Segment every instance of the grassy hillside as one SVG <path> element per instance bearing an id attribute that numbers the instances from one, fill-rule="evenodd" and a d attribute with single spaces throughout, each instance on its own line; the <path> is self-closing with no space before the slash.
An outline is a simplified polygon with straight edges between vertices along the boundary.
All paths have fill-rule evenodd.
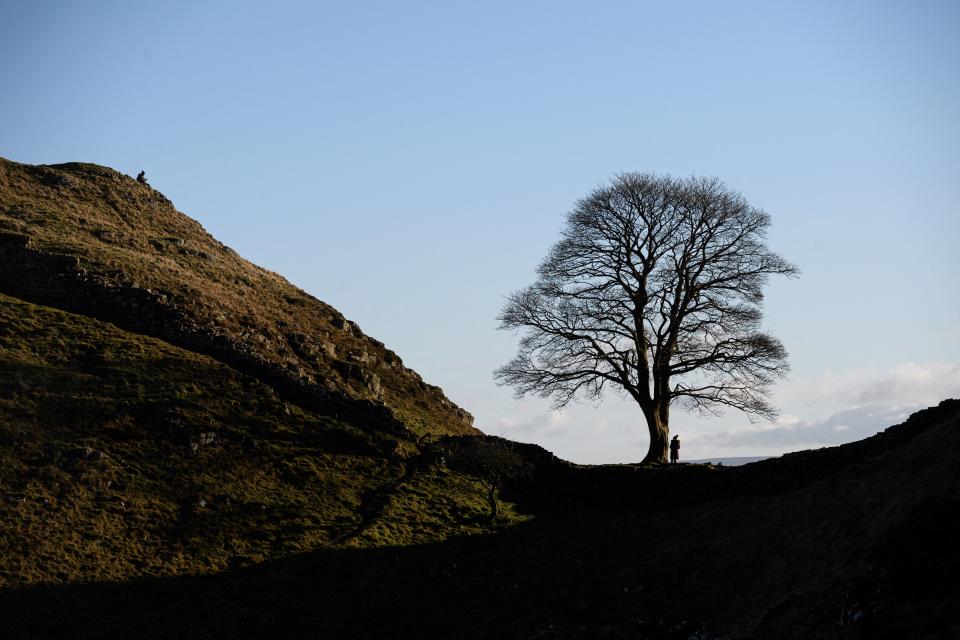
<path id="1" fill-rule="evenodd" d="M 94 320 L 0 296 L 0 586 L 129 579 L 136 577 L 210 573 L 322 547 L 420 543 L 494 530 L 521 518 L 508 505 L 502 520 L 494 526 L 486 521 L 485 491 L 476 479 L 430 463 L 413 440 L 330 419 L 282 401 L 269 387 L 212 359 Z"/>
<path id="2" fill-rule="evenodd" d="M 331 307 L 290 284 L 279 275 L 253 265 L 210 236 L 196 221 L 181 213 L 159 192 L 121 173 L 96 165 L 77 163 L 48 166 L 25 165 L 0 159 L 0 291 L 23 299 L 103 319 L 134 332 L 158 337 L 177 345 L 212 356 L 270 384 L 286 398 L 329 413 L 368 418 L 396 428 L 394 416 L 416 434 L 475 434 L 471 416 L 405 366 L 398 356 Z"/>

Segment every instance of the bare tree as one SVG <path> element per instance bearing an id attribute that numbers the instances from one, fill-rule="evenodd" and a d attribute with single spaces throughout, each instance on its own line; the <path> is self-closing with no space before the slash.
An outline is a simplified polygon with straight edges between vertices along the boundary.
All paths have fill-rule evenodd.
<path id="1" fill-rule="evenodd" d="M 764 238 L 771 218 L 716 178 L 679 178 L 630 173 L 619 175 L 578 202 L 568 216 L 562 236 L 539 267 L 536 283 L 511 295 L 499 317 L 501 328 L 522 331 L 518 355 L 494 373 L 499 384 L 513 386 L 517 396 L 552 397 L 558 409 L 577 397 L 599 399 L 609 387 L 636 400 L 645 418 L 651 440 L 644 462 L 667 462 L 670 405 L 676 400 L 688 409 L 717 414 L 730 407 L 771 420 L 777 412 L 767 399 L 770 385 L 789 370 L 782 342 L 760 330 L 763 289 L 770 275 L 797 276 L 799 269 L 768 249 Z"/>
<path id="2" fill-rule="evenodd" d="M 498 492 L 506 483 L 527 478 L 532 474 L 532 465 L 524 460 L 510 441 L 493 437 L 460 437 L 452 440 L 448 448 L 450 456 L 449 463 L 451 467 L 473 476 L 480 481 L 487 493 L 487 499 L 490 510 L 489 518 L 490 522 L 495 522 L 499 515 L 499 505 Z"/>

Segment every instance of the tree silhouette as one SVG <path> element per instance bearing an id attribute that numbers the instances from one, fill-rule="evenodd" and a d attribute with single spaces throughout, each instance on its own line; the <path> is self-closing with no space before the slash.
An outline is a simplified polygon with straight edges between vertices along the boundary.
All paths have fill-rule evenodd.
<path id="1" fill-rule="evenodd" d="M 532 474 L 532 465 L 524 460 L 510 441 L 494 437 L 460 437 L 452 440 L 448 446 L 450 468 L 457 469 L 478 479 L 486 491 L 486 497 L 490 510 L 489 519 L 492 523 L 499 517 L 499 491 L 506 483 L 527 478 Z"/>
<path id="2" fill-rule="evenodd" d="M 716 414 L 729 407 L 772 420 L 777 412 L 767 399 L 770 385 L 789 370 L 782 342 L 760 330 L 763 289 L 770 275 L 797 276 L 797 268 L 767 248 L 765 237 L 771 218 L 716 178 L 675 179 L 668 176 L 629 173 L 620 175 L 582 199 L 568 215 L 562 234 L 538 269 L 538 281 L 510 296 L 499 317 L 501 328 L 521 331 L 518 355 L 494 373 L 498 383 L 513 386 L 519 398 L 530 394 L 553 398 L 558 409 L 578 397 L 599 399 L 609 387 L 636 400 L 646 420 L 651 442 L 644 462 L 667 462 L 670 405 L 676 400 L 689 409 Z"/>

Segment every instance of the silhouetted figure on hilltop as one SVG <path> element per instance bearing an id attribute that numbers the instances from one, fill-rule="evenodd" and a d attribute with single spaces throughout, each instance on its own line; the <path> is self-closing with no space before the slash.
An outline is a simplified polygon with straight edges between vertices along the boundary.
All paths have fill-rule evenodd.
<path id="1" fill-rule="evenodd" d="M 148 185 L 147 179 L 146 179 L 145 175 L 145 171 L 142 170 L 137 176 L 136 178 L 137 182 L 142 183 L 140 184 Z"/>
<path id="2" fill-rule="evenodd" d="M 675 435 L 670 443 L 670 459 L 671 463 L 676 463 L 679 458 L 680 443 L 678 435 Z"/>

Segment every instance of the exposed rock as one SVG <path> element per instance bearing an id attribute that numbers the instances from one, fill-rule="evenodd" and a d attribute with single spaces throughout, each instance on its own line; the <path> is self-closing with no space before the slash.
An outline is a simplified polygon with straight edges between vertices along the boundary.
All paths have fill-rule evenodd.
<path id="1" fill-rule="evenodd" d="M 211 445 L 216 441 L 216 433 L 211 431 L 205 431 L 199 433 L 190 439 L 190 448 L 194 453 L 198 452 L 201 448 Z"/>
<path id="2" fill-rule="evenodd" d="M 363 379 L 364 383 L 371 394 L 378 398 L 381 396 L 382 389 L 380 377 L 373 373 L 367 373 Z"/>
<path id="3" fill-rule="evenodd" d="M 77 182 L 73 177 L 66 173 L 47 167 L 38 167 L 43 183 L 48 186 L 66 189 L 74 189 L 78 187 Z"/>

